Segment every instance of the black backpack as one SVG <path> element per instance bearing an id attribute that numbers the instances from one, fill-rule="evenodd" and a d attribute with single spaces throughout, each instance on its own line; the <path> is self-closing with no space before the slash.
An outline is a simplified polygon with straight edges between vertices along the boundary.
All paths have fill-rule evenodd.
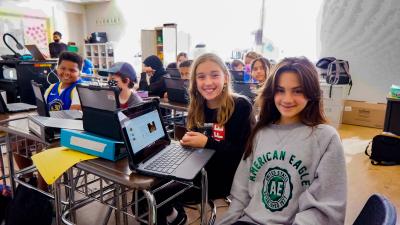
<path id="1" fill-rule="evenodd" d="M 51 203 L 48 197 L 30 188 L 26 187 L 22 185 L 19 185 L 16 190 L 14 197 L 9 204 L 7 209 L 6 216 L 5 224 L 8 225 L 51 225 L 52 223 L 53 208 Z"/>
<path id="2" fill-rule="evenodd" d="M 380 134 L 375 136 L 371 142 L 370 142 L 365 150 L 365 154 L 370 157 L 372 165 L 393 165 L 400 164 L 400 136 L 391 135 L 387 134 Z M 372 143 L 371 154 L 368 153 L 368 150 L 371 143 Z"/>

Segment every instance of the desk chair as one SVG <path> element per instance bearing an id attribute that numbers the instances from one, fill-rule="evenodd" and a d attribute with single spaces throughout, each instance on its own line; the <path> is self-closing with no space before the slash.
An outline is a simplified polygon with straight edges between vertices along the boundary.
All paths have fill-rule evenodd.
<path id="1" fill-rule="evenodd" d="M 365 204 L 362 210 L 356 219 L 353 225 L 396 225 L 396 210 L 393 204 L 384 196 L 380 194 L 373 194 L 368 200 Z"/>

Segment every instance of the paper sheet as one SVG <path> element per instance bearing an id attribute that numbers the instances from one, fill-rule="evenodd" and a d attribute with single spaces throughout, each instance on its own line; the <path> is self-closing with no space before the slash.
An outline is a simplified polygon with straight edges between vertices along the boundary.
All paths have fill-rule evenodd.
<path id="1" fill-rule="evenodd" d="M 44 151 L 34 155 L 31 157 L 36 167 L 47 184 L 51 184 L 66 171 L 71 167 L 77 163 L 81 161 L 97 158 L 98 157 L 75 151 L 65 147 L 58 147 L 56 148 L 48 149 Z"/>

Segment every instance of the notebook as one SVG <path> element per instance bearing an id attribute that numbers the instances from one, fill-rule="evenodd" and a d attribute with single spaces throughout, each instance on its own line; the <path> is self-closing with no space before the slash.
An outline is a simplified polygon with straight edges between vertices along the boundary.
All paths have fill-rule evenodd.
<path id="1" fill-rule="evenodd" d="M 6 102 L 2 95 L 0 95 L 0 112 L 3 113 L 13 113 L 25 111 L 33 110 L 37 108 L 35 105 L 32 105 L 24 103 L 14 103 L 6 104 Z"/>
<path id="2" fill-rule="evenodd" d="M 50 117 L 62 119 L 82 119 L 82 112 L 78 110 L 71 110 L 53 111 L 49 111 L 43 94 L 44 91 L 42 85 L 37 83 L 32 80 L 31 82 L 33 91 L 35 96 L 37 108 L 38 115 L 41 116 L 46 117 Z"/>
<path id="3" fill-rule="evenodd" d="M 168 100 L 172 102 L 176 102 L 181 103 L 188 104 L 189 100 L 188 89 L 189 84 L 189 80 L 182 79 L 178 78 L 172 78 L 164 77 L 164 79 L 168 96 Z"/>
<path id="4" fill-rule="evenodd" d="M 120 128 L 119 121 L 116 116 L 115 111 L 120 107 L 119 100 L 119 90 L 117 87 L 85 85 L 86 84 L 78 84 L 77 89 L 79 96 L 83 113 L 83 124 L 84 130 L 103 136 L 111 138 L 118 141 L 123 140 L 122 134 Z"/>
<path id="5" fill-rule="evenodd" d="M 215 152 L 214 150 L 206 149 L 183 148 L 179 143 L 172 143 L 168 135 L 164 126 L 157 102 L 153 101 L 149 101 L 118 112 L 118 116 L 123 134 L 124 139 L 128 149 L 129 163 L 130 168 L 142 174 L 179 180 L 193 180 L 198 173 L 206 164 Z"/>

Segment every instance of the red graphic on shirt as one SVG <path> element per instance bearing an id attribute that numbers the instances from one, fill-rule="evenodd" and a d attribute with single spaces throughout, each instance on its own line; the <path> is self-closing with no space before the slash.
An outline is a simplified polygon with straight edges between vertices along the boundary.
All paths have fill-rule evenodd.
<path id="1" fill-rule="evenodd" d="M 216 141 L 220 141 L 225 139 L 225 131 L 224 126 L 220 127 L 220 126 L 217 125 L 219 124 L 213 124 L 212 131 L 212 138 L 216 140 Z"/>

